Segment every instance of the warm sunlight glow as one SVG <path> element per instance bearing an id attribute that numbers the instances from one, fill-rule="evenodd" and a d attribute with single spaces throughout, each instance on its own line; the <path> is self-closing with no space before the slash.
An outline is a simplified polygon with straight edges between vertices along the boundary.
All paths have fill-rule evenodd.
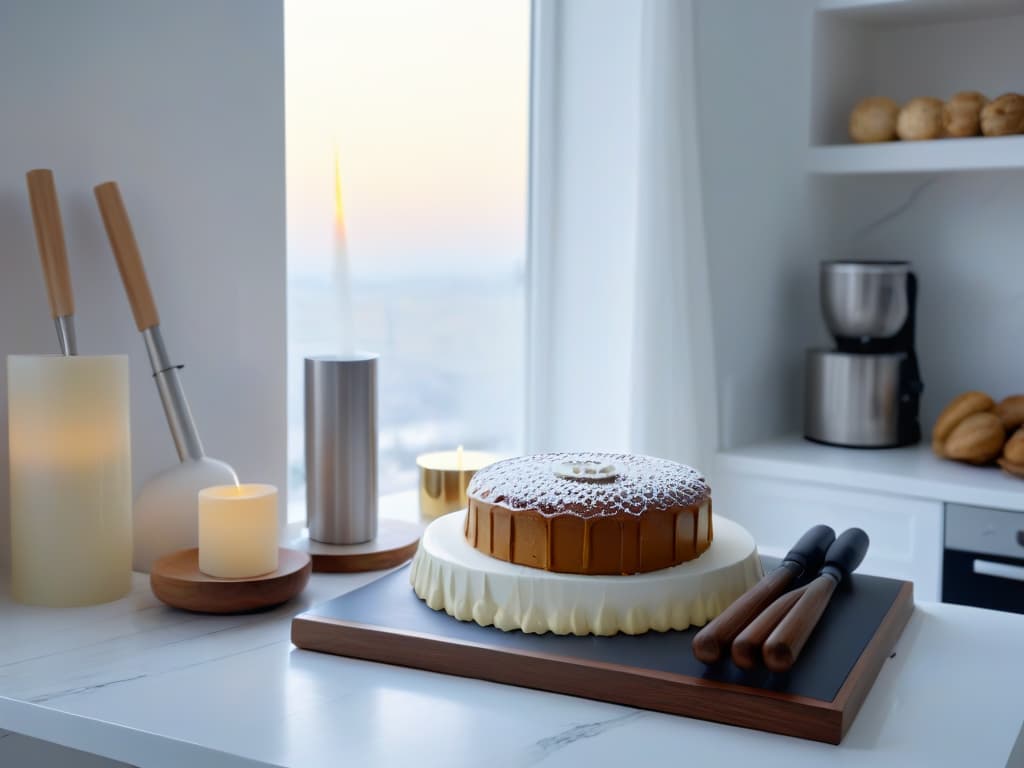
<path id="1" fill-rule="evenodd" d="M 334 207 L 335 239 L 336 243 L 346 244 L 347 238 L 344 213 L 339 153 L 337 147 L 335 147 L 334 154 Z"/>
<path id="2" fill-rule="evenodd" d="M 529 17 L 529 0 L 430 0 L 288 0 L 285 4 L 289 256 L 291 273 L 315 275 L 329 265 L 338 198 L 337 154 L 344 177 L 344 223 L 354 279 L 454 268 L 488 274 L 520 265 L 524 254 Z"/>

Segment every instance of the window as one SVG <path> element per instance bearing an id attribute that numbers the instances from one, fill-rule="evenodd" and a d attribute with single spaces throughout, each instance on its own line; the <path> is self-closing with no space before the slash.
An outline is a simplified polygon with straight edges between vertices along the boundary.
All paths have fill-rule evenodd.
<path id="1" fill-rule="evenodd" d="M 521 451 L 524 416 L 525 254 L 530 2 L 521 0 L 486 3 L 468 0 L 290 0 L 285 3 L 288 218 L 288 393 L 290 498 L 299 512 L 304 498 L 303 358 L 339 352 L 347 344 L 381 354 L 378 373 L 380 493 L 415 488 L 417 454 L 455 446 L 509 453 Z"/>

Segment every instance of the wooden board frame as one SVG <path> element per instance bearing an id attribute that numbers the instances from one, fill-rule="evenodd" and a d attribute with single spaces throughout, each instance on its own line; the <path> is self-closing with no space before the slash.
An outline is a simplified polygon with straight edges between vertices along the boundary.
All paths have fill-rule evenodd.
<path id="1" fill-rule="evenodd" d="M 292 642 L 300 648 L 570 695 L 761 730 L 838 745 L 853 722 L 879 672 L 913 612 L 913 584 L 904 582 L 887 613 L 832 702 L 752 687 L 565 656 L 513 650 L 439 636 L 339 620 L 315 615 L 315 610 L 293 619 Z"/>

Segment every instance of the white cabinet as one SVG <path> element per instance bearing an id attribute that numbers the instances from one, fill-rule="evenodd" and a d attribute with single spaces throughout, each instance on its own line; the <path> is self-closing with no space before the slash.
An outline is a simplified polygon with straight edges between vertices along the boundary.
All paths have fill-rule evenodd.
<path id="1" fill-rule="evenodd" d="M 787 480 L 726 471 L 716 474 L 713 492 L 714 513 L 738 521 L 752 533 L 762 554 L 783 556 L 805 530 L 819 523 L 830 525 L 838 534 L 849 527 L 861 527 L 869 534 L 871 545 L 860 571 L 876 575 L 914 581 L 916 599 L 936 600 L 940 598 L 943 506 L 940 502 L 807 482 L 797 483 Z"/>
<path id="2" fill-rule="evenodd" d="M 977 467 L 936 458 L 927 444 L 880 450 L 849 449 L 816 444 L 793 434 L 718 453 L 711 476 L 715 514 L 732 518 L 750 530 L 763 554 L 782 556 L 808 527 L 821 522 L 832 526 L 838 533 L 851 526 L 862 527 L 872 540 L 862 571 L 914 581 L 917 599 L 940 600 L 944 520 L 947 504 L 1003 511 L 1009 521 L 1024 520 L 1024 482 L 993 467 Z"/>

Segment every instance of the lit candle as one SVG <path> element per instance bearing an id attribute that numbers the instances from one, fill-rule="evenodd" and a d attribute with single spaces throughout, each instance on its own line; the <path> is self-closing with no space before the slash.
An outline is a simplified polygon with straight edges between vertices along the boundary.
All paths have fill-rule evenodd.
<path id="1" fill-rule="evenodd" d="M 470 480 L 476 471 L 497 461 L 499 457 L 493 454 L 477 451 L 465 451 L 461 445 L 454 451 L 443 451 L 424 454 L 416 458 L 420 476 L 420 511 L 422 517 L 432 519 L 450 512 L 466 508 L 467 504 L 466 490 Z"/>
<path id="2" fill-rule="evenodd" d="M 7 358 L 7 386 L 11 541 L 11 593 L 18 602 L 51 607 L 84 606 L 122 598 L 131 588 L 132 500 L 131 495 L 131 445 L 129 423 L 129 368 L 127 356 L 12 355 Z"/>
<path id="3" fill-rule="evenodd" d="M 198 498 L 199 569 L 206 575 L 223 578 L 249 578 L 275 571 L 278 566 L 278 503 L 276 486 L 265 484 L 240 484 L 208 487 L 200 491 Z"/>

